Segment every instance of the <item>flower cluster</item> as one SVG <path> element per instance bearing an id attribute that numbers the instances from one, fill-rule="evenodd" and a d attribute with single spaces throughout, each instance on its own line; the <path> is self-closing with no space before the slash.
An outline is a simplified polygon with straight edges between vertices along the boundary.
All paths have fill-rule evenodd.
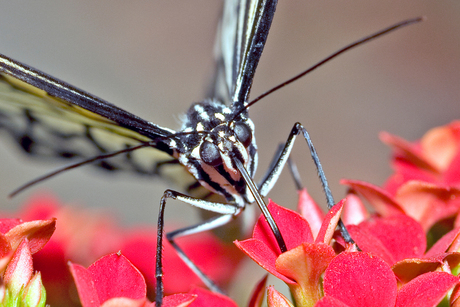
<path id="1" fill-rule="evenodd" d="M 5 267 L 20 244 L 22 238 L 28 239 L 33 259 L 26 267 L 20 268 L 20 273 L 28 269 L 29 275 L 35 270 L 39 272 L 38 277 L 46 289 L 47 296 L 46 303 L 52 306 L 121 306 L 118 297 L 130 301 L 123 306 L 148 306 L 148 298 L 153 299 L 155 295 L 155 267 L 156 229 L 148 226 L 139 226 L 128 229 L 120 227 L 110 214 L 61 204 L 51 195 L 39 195 L 32 198 L 21 212 L 16 213 L 22 220 L 13 219 L 0 220 L 0 230 L 6 238 L 0 241 L 0 248 L 3 258 L 0 258 L 0 267 L 5 273 Z M 204 233 L 180 241 L 181 246 L 190 257 L 214 280 L 221 286 L 227 285 L 235 273 L 235 269 L 243 256 L 233 244 L 224 243 L 211 233 Z M 202 282 L 184 263 L 178 256 L 172 246 L 166 242 L 163 249 L 165 278 L 164 283 L 165 293 L 170 294 L 189 291 L 192 285 L 203 286 Z M 171 302 L 193 301 L 195 294 L 191 292 L 186 296 L 173 296 L 164 301 Z M 42 229 L 37 227 L 45 222 L 52 221 L 52 229 Z M 8 286 L 10 277 L 4 273 L 4 283 Z M 92 283 L 93 290 L 88 290 L 87 282 Z M 0 306 L 11 306 L 1 303 L 2 293 L 0 293 Z M 22 287 L 14 283 L 16 291 Z M 122 281 L 113 278 L 118 274 Z M 133 287 L 123 289 L 127 284 Z M 107 293 L 100 287 L 106 287 Z M 87 277 L 92 275 L 93 281 Z M 87 270 L 82 268 L 89 265 Z"/>
<path id="2" fill-rule="evenodd" d="M 381 139 L 393 149 L 393 165 L 395 172 L 383 187 L 355 180 L 342 180 L 350 192 L 325 214 L 305 190 L 299 192 L 298 213 L 270 202 L 268 208 L 277 223 L 288 250 L 282 253 L 268 224 L 263 215 L 258 219 L 251 238 L 235 242 L 235 246 L 227 246 L 210 234 L 198 234 L 181 242 L 181 246 L 203 271 L 221 286 L 229 282 L 242 255 L 238 248 L 269 273 L 286 283 L 290 291 L 289 299 L 272 286 L 266 287 L 267 275 L 254 288 L 248 307 L 261 307 L 266 293 L 268 307 L 300 306 L 304 307 L 419 306 L 460 306 L 460 280 L 457 274 L 460 269 L 460 142 L 460 122 L 454 122 L 446 126 L 432 129 L 419 141 L 412 143 L 386 133 L 381 133 Z M 59 306 L 108 307 L 113 306 L 144 307 L 155 306 L 149 293 L 155 286 L 154 270 L 155 230 L 148 227 L 125 230 L 104 214 L 75 209 L 60 205 L 49 196 L 32 200 L 23 212 L 18 215 L 23 219 L 0 219 L 0 268 L 3 278 L 0 287 L 0 306 Z M 226 296 L 200 288 L 200 281 L 178 258 L 171 246 L 164 244 L 166 296 L 163 301 L 163 307 L 188 306 L 197 307 L 212 306 L 237 307 L 236 303 Z M 341 219 L 354 241 L 346 242 L 336 228 Z M 364 200 L 372 207 L 372 211 L 365 209 Z"/>
<path id="3" fill-rule="evenodd" d="M 29 307 L 44 307 L 46 302 L 46 293 L 40 273 L 34 273 L 33 266 L 32 255 L 42 249 L 49 240 L 55 229 L 56 220 L 54 219 L 26 222 L 16 219 L 4 219 L 0 221 L 0 270 L 4 276 L 0 288 L 0 305 L 5 306 L 20 307 L 24 306 Z"/>
<path id="4" fill-rule="evenodd" d="M 405 306 L 436 306 L 441 302 L 446 306 L 460 306 L 460 289 L 457 274 L 460 262 L 460 220 L 459 216 L 460 204 L 460 122 L 454 122 L 449 125 L 431 130 L 419 142 L 411 143 L 382 132 L 381 139 L 394 149 L 393 165 L 396 170 L 383 188 L 359 181 L 346 180 L 342 182 L 350 187 L 349 194 L 324 215 L 305 190 L 300 193 L 299 214 L 271 203 L 270 210 L 280 228 L 288 248 L 287 252 L 281 253 L 265 219 L 260 216 L 251 239 L 235 242 L 239 248 L 267 271 L 285 282 L 290 290 L 294 304 L 271 286 L 268 290 L 268 306 L 275 306 Z M 335 230 L 340 216 L 355 243 L 346 243 L 339 233 Z M 367 211 L 360 197 L 366 200 L 373 209 L 372 214 Z"/>

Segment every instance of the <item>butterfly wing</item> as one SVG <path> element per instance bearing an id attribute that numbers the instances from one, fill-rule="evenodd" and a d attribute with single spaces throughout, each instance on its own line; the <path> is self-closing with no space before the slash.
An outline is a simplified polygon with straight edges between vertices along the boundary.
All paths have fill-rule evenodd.
<path id="1" fill-rule="evenodd" d="M 234 103 L 238 108 L 246 104 L 253 81 L 255 71 L 264 47 L 275 11 L 277 2 L 272 0 L 227 0 L 224 5 L 224 9 L 221 21 L 219 25 L 215 47 L 216 61 L 216 71 L 213 85 L 211 91 L 211 95 L 229 104 Z"/>
<path id="2" fill-rule="evenodd" d="M 46 74 L 0 54 L 0 128 L 8 132 L 27 153 L 40 157 L 89 158 L 134 146 L 144 142 L 154 142 L 154 148 L 144 148 L 118 158 L 121 162 L 114 159 L 101 161 L 98 165 L 110 170 L 127 170 L 145 174 L 160 174 L 171 179 L 181 178 L 182 187 L 187 187 L 194 181 L 171 156 L 173 144 L 164 140 L 173 134 L 173 130 L 157 126 L 105 101 Z M 229 104 L 242 105 L 246 103 L 256 68 L 266 40 L 277 2 L 272 0 L 226 0 L 216 44 L 217 56 L 217 72 L 211 97 L 218 97 Z M 155 146 L 156 140 L 163 140 L 160 146 Z M 176 165 L 176 167 L 155 167 L 161 165 Z"/>
<path id="3" fill-rule="evenodd" d="M 13 137 L 26 153 L 39 157 L 55 157 L 85 159 L 121 150 L 147 142 L 153 142 L 154 147 L 142 148 L 116 158 L 100 161 L 97 165 L 109 170 L 126 170 L 142 174 L 155 175 L 159 174 L 174 181 L 178 178 L 188 178 L 182 186 L 188 186 L 191 182 L 191 176 L 185 175 L 186 171 L 171 158 L 171 148 L 168 139 L 175 131 L 157 126 L 103 100 L 57 79 L 0 54 L 0 128 Z M 161 163 L 177 166 L 171 168 L 157 167 Z M 177 176 L 177 170 L 183 173 L 185 177 Z"/>

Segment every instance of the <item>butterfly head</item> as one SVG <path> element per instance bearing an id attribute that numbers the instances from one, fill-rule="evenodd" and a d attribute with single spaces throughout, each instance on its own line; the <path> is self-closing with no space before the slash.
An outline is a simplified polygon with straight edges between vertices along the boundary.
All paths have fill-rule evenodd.
<path id="1" fill-rule="evenodd" d="M 253 132 L 249 125 L 243 121 L 239 121 L 237 122 L 232 122 L 231 125 L 223 124 L 216 127 L 207 135 L 203 139 L 199 147 L 199 154 L 201 159 L 204 163 L 213 167 L 218 167 L 222 164 L 229 171 L 236 174 L 237 171 L 232 162 L 233 159 L 239 159 L 247 168 L 251 159 L 248 148 L 252 144 Z"/>
<path id="2" fill-rule="evenodd" d="M 235 159 L 239 160 L 245 167 L 251 176 L 255 173 L 257 162 L 257 153 L 254 134 L 254 125 L 245 113 L 234 119 L 231 109 L 215 100 L 202 103 L 197 103 L 190 108 L 182 132 L 194 131 L 198 133 L 188 136 L 185 142 L 187 150 L 179 155 L 179 161 L 207 188 L 224 196 L 230 200 L 245 202 L 251 197 L 247 195 L 245 183 L 235 164 Z"/>

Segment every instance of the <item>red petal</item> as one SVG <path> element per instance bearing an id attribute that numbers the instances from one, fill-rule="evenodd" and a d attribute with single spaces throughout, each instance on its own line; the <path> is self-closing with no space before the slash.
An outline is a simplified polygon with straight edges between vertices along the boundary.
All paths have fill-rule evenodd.
<path id="1" fill-rule="evenodd" d="M 205 289 L 199 288 L 193 288 L 188 294 L 196 294 L 197 298 L 189 305 L 192 307 L 206 307 L 210 306 L 229 307 L 238 307 L 237 304 L 228 297 L 221 294 L 215 293 Z"/>
<path id="2" fill-rule="evenodd" d="M 188 306 L 196 299 L 197 295 L 193 294 L 184 294 L 180 293 L 182 294 L 176 294 L 167 296 L 163 298 L 163 307 L 186 307 Z M 151 305 L 155 306 L 155 303 Z"/>
<path id="3" fill-rule="evenodd" d="M 460 182 L 460 150 L 457 154 L 453 159 L 451 163 L 444 173 L 443 175 L 445 183 L 451 186 L 455 186 L 458 187 Z"/>
<path id="4" fill-rule="evenodd" d="M 8 289 L 13 292 L 13 295 L 18 295 L 20 290 L 27 285 L 32 276 L 33 270 L 33 264 L 31 252 L 29 248 L 27 240 L 25 238 L 18 247 L 13 256 L 7 267 L 4 277 L 4 281 Z"/>
<path id="5" fill-rule="evenodd" d="M 420 225 L 410 217 L 403 215 L 398 215 L 386 218 L 374 218 L 362 223 L 357 226 L 351 224 L 348 228 L 350 234 L 360 248 L 365 252 L 369 252 L 382 258 L 390 265 L 400 260 L 407 258 L 421 258 L 426 248 L 426 241 L 424 232 Z"/>
<path id="6" fill-rule="evenodd" d="M 32 254 L 37 252 L 44 247 L 49 240 L 51 236 L 54 232 L 56 227 L 56 218 L 45 220 L 38 220 L 29 222 L 25 222 L 21 224 L 16 226 L 6 233 L 6 237 L 8 238 L 13 249 L 14 249 L 18 246 L 20 242 L 27 238 L 29 242 L 29 247 Z"/>
<path id="7" fill-rule="evenodd" d="M 333 297 L 329 296 L 325 296 L 319 301 L 315 304 L 315 307 L 348 307 L 350 306 Z"/>
<path id="8" fill-rule="evenodd" d="M 276 261 L 278 254 L 271 249 L 263 242 L 258 240 L 252 239 L 241 241 L 235 241 L 236 246 L 239 248 L 258 264 L 267 271 L 287 283 L 296 283 L 290 279 L 279 273 L 276 269 Z"/>
<path id="9" fill-rule="evenodd" d="M 393 198 L 388 192 L 374 185 L 362 181 L 346 180 L 340 180 L 341 184 L 349 185 L 352 189 L 360 194 L 369 201 L 370 205 L 382 216 L 388 216 L 398 214 L 405 213 L 403 208 Z"/>
<path id="10" fill-rule="evenodd" d="M 248 307 L 262 307 L 264 295 L 266 283 L 268 277 L 267 273 L 257 284 L 252 293 L 250 297 L 250 301 L 248 305 Z"/>
<path id="11" fill-rule="evenodd" d="M 458 152 L 460 144 L 459 133 L 459 128 L 460 122 L 456 121 L 451 123 L 448 125 L 431 129 L 424 135 L 420 142 L 422 148 L 423 156 L 441 172 L 447 169 Z"/>
<path id="12" fill-rule="evenodd" d="M 449 248 L 455 240 L 458 241 L 459 236 L 460 232 L 460 228 L 457 228 L 452 230 L 439 239 L 430 249 L 424 256 L 424 258 L 427 258 L 432 257 L 438 254 L 444 253 L 448 251 L 459 251 L 458 247 L 453 247 L 453 249 Z"/>
<path id="13" fill-rule="evenodd" d="M 145 298 L 143 299 L 133 299 L 122 297 L 118 297 L 116 298 L 112 298 L 104 302 L 100 307 L 145 307 L 151 305 L 149 302 L 147 302 Z"/>
<path id="14" fill-rule="evenodd" d="M 395 302 L 397 292 L 396 279 L 390 268 L 382 259 L 363 252 L 358 252 L 354 253 L 343 253 L 334 258 L 325 272 L 324 283 L 324 292 L 326 296 L 331 296 L 343 302 L 345 302 L 351 307 L 393 306 Z"/>
<path id="15" fill-rule="evenodd" d="M 11 253 L 12 249 L 9 240 L 4 234 L 0 233 L 0 258 L 6 257 L 7 256 Z M 3 271 L 3 268 L 0 268 L 0 272 Z"/>
<path id="16" fill-rule="evenodd" d="M 268 306 L 271 307 L 293 307 L 293 305 L 286 297 L 276 290 L 275 290 L 273 286 L 268 287 L 267 301 L 268 299 Z"/>
<path id="17" fill-rule="evenodd" d="M 452 216 L 458 212 L 460 208 L 460 189 L 448 187 L 440 187 L 440 186 L 419 181 L 409 181 L 399 188 L 395 197 L 407 213 L 421 224 L 425 230 L 428 230 L 433 224 L 442 219 Z"/>
<path id="18" fill-rule="evenodd" d="M 450 289 L 459 283 L 459 278 L 444 272 L 430 272 L 420 276 L 405 285 L 399 290 L 396 303 L 396 307 L 430 307 L 435 306 L 440 302 Z"/>
<path id="19" fill-rule="evenodd" d="M 313 236 L 316 237 L 321 227 L 322 222 L 324 218 L 324 214 L 322 210 L 309 194 L 305 188 L 297 192 L 299 195 L 298 207 L 297 210 L 308 222 L 310 226 Z"/>
<path id="20" fill-rule="evenodd" d="M 297 304 L 304 306 L 311 306 L 320 299 L 322 295 L 321 286 L 321 277 L 331 261 L 335 257 L 335 253 L 331 246 L 321 243 L 311 244 L 313 243 L 303 243 L 301 246 L 284 253 L 277 258 L 276 265 L 277 271 L 290 279 L 295 280 L 298 285 L 300 285 L 301 289 L 290 289 Z"/>
<path id="21" fill-rule="evenodd" d="M 369 252 L 380 257 L 389 265 L 391 265 L 396 262 L 396 261 L 391 253 L 381 241 L 374 237 L 372 231 L 365 227 L 359 227 L 359 225 L 348 225 L 347 229 L 353 239 L 362 251 Z"/>
<path id="22" fill-rule="evenodd" d="M 331 208 L 328 212 L 323 222 L 322 223 L 321 228 L 316 238 L 315 243 L 322 243 L 329 244 L 333 236 L 339 220 L 341 215 L 342 209 L 346 199 L 342 199 L 342 200 Z"/>
<path id="23" fill-rule="evenodd" d="M 91 274 L 93 282 L 98 294 L 100 301 L 103 302 L 111 298 L 118 297 L 125 297 L 135 299 L 146 298 L 146 286 L 144 278 L 137 268 L 136 268 L 122 255 L 115 253 L 103 257 L 98 260 L 89 267 L 88 270 Z"/>
<path id="24" fill-rule="evenodd" d="M 395 264 L 392 269 L 401 284 L 405 284 L 409 282 L 418 276 L 426 273 L 435 271 L 441 269 L 445 265 L 451 268 L 456 267 L 460 262 L 460 253 L 442 253 L 444 254 L 439 254 L 435 257 L 432 257 L 428 259 L 405 259 Z"/>
<path id="25" fill-rule="evenodd" d="M 460 294 L 460 288 L 458 284 L 457 284 L 452 292 L 450 300 L 450 306 L 453 307 L 459 307 L 459 306 L 460 300 L 459 302 Z"/>
<path id="26" fill-rule="evenodd" d="M 425 158 L 422 150 L 417 146 L 397 136 L 392 135 L 386 132 L 381 132 L 379 135 L 381 141 L 390 146 L 398 153 L 396 154 L 403 156 L 405 160 L 407 160 L 419 168 L 426 170 L 430 172 L 438 172 L 437 168 L 433 165 L 429 159 Z"/>
<path id="27" fill-rule="evenodd" d="M 92 279 L 92 275 L 87 269 L 82 266 L 77 264 L 69 263 L 69 267 L 72 274 L 74 278 L 78 293 L 79 297 L 83 307 L 96 307 L 100 306 L 100 301 L 97 292 L 96 288 L 94 287 L 94 283 Z"/>
<path id="28" fill-rule="evenodd" d="M 348 193 L 346 197 L 346 201 L 343 208 L 341 217 L 344 224 L 347 225 L 356 225 L 369 218 L 369 214 L 363 203 L 359 197 L 354 193 Z"/>
<path id="29" fill-rule="evenodd" d="M 285 241 L 288 250 L 296 247 L 305 242 L 313 242 L 313 237 L 308 222 L 296 212 L 280 206 L 270 200 L 268 206 L 269 210 L 275 221 Z M 253 238 L 263 242 L 279 255 L 281 253 L 276 240 L 270 228 L 263 215 L 261 215 L 258 220 L 253 232 Z"/>
<path id="30" fill-rule="evenodd" d="M 395 159 L 391 163 L 394 170 L 395 168 L 395 174 L 391 175 L 384 185 L 384 189 L 390 193 L 391 195 L 395 195 L 399 187 L 405 183 L 411 180 L 415 180 L 427 182 L 437 182 L 439 174 L 435 174 L 424 171 L 407 161 Z"/>

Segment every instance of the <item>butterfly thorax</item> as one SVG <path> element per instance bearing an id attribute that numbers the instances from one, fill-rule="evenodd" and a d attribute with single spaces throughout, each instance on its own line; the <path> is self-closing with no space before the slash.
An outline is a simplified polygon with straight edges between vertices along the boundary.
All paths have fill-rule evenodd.
<path id="1" fill-rule="evenodd" d="M 249 192 L 244 181 L 236 167 L 234 159 L 240 160 L 246 168 L 251 177 L 255 174 L 257 163 L 257 153 L 254 135 L 254 126 L 251 120 L 247 117 L 247 113 L 243 113 L 234 119 L 234 111 L 222 103 L 212 100 L 193 104 L 187 112 L 181 132 L 195 132 L 191 134 L 178 136 L 178 144 L 174 151 L 174 155 L 203 186 L 216 193 L 223 195 L 228 201 L 233 202 L 242 207 L 254 200 Z"/>

